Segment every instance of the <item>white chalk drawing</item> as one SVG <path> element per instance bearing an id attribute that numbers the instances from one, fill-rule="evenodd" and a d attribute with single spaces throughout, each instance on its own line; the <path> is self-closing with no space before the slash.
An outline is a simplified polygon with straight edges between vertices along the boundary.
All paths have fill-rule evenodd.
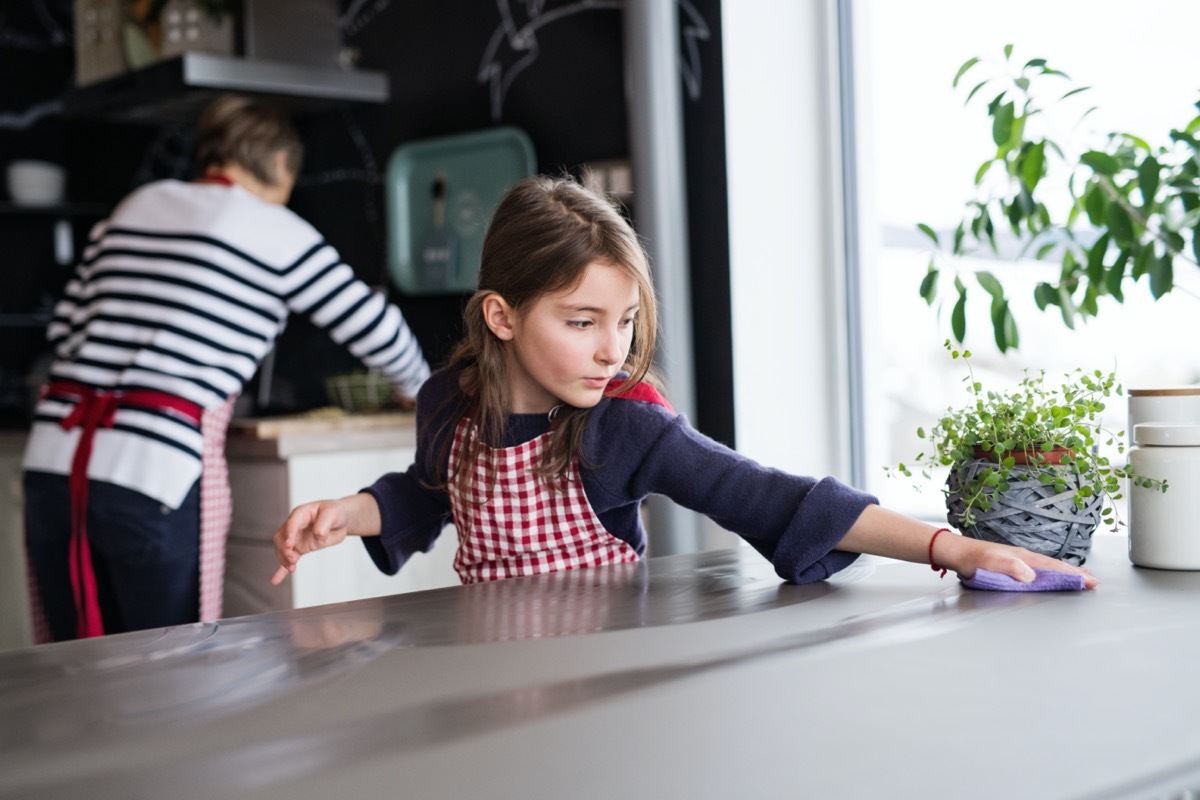
<path id="1" fill-rule="evenodd" d="M 582 12 L 601 10 L 620 10 L 624 5 L 622 0 L 578 0 L 560 5 L 552 5 L 546 0 L 497 0 L 501 21 L 487 44 L 477 75 L 477 82 L 489 84 L 491 116 L 496 122 L 501 119 L 506 96 L 516 77 L 536 61 L 540 51 L 537 39 L 538 31 L 553 22 Z M 698 42 L 709 40 L 711 33 L 706 21 L 689 0 L 678 0 L 680 9 L 681 71 L 689 98 L 696 101 L 701 92 L 701 69 Z"/>
<path id="2" fill-rule="evenodd" d="M 501 118 L 505 98 L 512 83 L 519 74 L 536 61 L 540 51 L 537 39 L 539 29 L 556 21 L 586 11 L 620 9 L 623 4 L 620 0 L 578 0 L 547 9 L 545 0 L 496 0 L 502 22 L 493 34 L 485 51 L 477 76 L 478 83 L 489 83 L 491 115 L 495 121 Z M 523 8 L 524 14 L 514 13 L 514 5 Z"/>
<path id="3" fill-rule="evenodd" d="M 53 16 L 43 0 L 37 0 L 34 4 L 34 12 L 45 28 L 49 44 L 54 47 L 73 46 L 65 30 Z"/>
<path id="4" fill-rule="evenodd" d="M 347 37 L 355 35 L 365 27 L 378 15 L 388 8 L 392 0 L 352 0 L 339 18 L 339 28 L 342 35 Z"/>
<path id="5" fill-rule="evenodd" d="M 20 112 L 6 112 L 0 113 L 0 129 L 23 130 L 31 128 L 36 122 L 45 117 L 61 113 L 64 104 L 59 100 L 53 100 L 33 105 Z"/>
<path id="6" fill-rule="evenodd" d="M 702 86 L 701 62 L 698 41 L 708 41 L 711 37 L 711 32 L 705 20 L 689 0 L 679 0 L 680 18 L 679 25 L 683 51 L 680 58 L 680 69 L 689 99 L 693 101 L 700 99 Z"/>
<path id="7" fill-rule="evenodd" d="M 381 184 L 382 179 L 377 162 L 365 135 L 351 113 L 342 107 L 339 112 L 346 131 L 358 154 L 361 161 L 361 168 L 338 168 L 301 176 L 297 181 L 297 187 L 305 187 L 320 186 L 346 182 L 361 182 L 372 188 Z M 363 216 L 372 225 L 381 219 L 375 191 L 367 191 L 364 196 Z"/>
<path id="8" fill-rule="evenodd" d="M 54 48 L 72 46 L 68 35 L 47 6 L 45 0 L 35 0 L 32 9 L 42 27 L 42 31 L 20 31 L 5 25 L 6 15 L 0 12 L 0 47 L 39 52 Z"/>
<path id="9" fill-rule="evenodd" d="M 33 11 L 42 27 L 41 31 L 22 31 L 6 26 L 6 16 L 0 12 L 0 47 L 37 53 L 58 48 L 69 48 L 73 45 L 63 27 L 55 18 L 44 0 L 37 0 L 33 4 Z M 62 102 L 56 99 L 36 103 L 20 112 L 0 112 L 0 129 L 13 130 L 27 130 L 44 117 L 61 114 L 63 106 Z"/>

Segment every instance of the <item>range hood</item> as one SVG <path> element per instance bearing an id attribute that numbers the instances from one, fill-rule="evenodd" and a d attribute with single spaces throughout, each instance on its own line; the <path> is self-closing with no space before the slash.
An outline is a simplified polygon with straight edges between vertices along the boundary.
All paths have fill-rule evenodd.
<path id="1" fill-rule="evenodd" d="M 76 87 L 64 95 L 64 112 L 69 115 L 154 123 L 191 120 L 214 95 L 229 91 L 267 95 L 283 102 L 295 115 L 344 103 L 384 103 L 389 95 L 387 74 L 346 68 L 347 54 L 339 38 L 337 0 L 182 0 L 166 0 L 153 6 L 158 11 L 153 18 L 138 18 L 128 0 L 75 0 Z M 220 6 L 223 10 L 216 16 L 206 10 Z"/>
<path id="2" fill-rule="evenodd" d="M 323 110 L 341 103 L 385 103 L 390 95 L 386 73 L 194 52 L 188 53 L 68 91 L 64 98 L 64 113 L 73 116 L 95 117 L 127 122 L 155 123 L 193 120 L 203 106 L 215 95 L 228 91 L 267 95 L 281 102 L 297 115 Z"/>

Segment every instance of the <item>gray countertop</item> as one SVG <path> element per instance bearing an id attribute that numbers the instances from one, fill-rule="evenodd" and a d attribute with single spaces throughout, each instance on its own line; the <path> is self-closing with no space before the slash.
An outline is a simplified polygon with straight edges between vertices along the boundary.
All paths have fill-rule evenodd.
<path id="1" fill-rule="evenodd" d="M 1125 537 L 1099 533 L 1090 564 L 1102 586 L 1087 593 L 1006 594 L 969 591 L 923 566 L 866 558 L 828 582 L 801 587 L 781 584 L 763 559 L 745 549 L 652 559 L 647 562 L 388 597 L 0 653 L 0 796 L 117 798 L 544 797 L 998 797 L 1181 797 L 1200 786 L 1200 703 L 1195 664 L 1200 656 L 1200 574 L 1134 569 L 1125 556 Z"/>

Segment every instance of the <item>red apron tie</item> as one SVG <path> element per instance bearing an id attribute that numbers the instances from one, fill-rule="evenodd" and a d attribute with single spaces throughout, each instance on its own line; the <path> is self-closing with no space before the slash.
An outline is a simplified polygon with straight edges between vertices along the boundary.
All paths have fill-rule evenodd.
<path id="1" fill-rule="evenodd" d="M 77 614 L 77 638 L 87 638 L 103 635 L 104 631 L 87 533 L 88 470 L 97 428 L 113 428 L 116 409 L 120 406 L 137 406 L 174 410 L 199 424 L 202 410 L 198 405 L 169 394 L 149 390 L 105 391 L 66 381 L 52 381 L 44 390 L 45 395 L 65 395 L 77 399 L 74 408 L 59 423 L 65 431 L 81 426 L 80 436 L 73 458 L 69 481 L 71 508 L 71 536 L 69 550 L 69 567 Z"/>

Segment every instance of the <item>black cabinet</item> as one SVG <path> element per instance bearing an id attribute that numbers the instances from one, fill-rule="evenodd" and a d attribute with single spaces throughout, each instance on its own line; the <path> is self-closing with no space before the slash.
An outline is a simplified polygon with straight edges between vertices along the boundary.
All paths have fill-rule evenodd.
<path id="1" fill-rule="evenodd" d="M 28 207 L 0 202 L 0 300 L 0 428 L 17 428 L 26 426 L 50 353 L 45 337 L 46 327 L 54 304 L 69 279 L 90 227 L 105 215 L 107 209 L 99 205 L 65 204 L 47 207 Z"/>

